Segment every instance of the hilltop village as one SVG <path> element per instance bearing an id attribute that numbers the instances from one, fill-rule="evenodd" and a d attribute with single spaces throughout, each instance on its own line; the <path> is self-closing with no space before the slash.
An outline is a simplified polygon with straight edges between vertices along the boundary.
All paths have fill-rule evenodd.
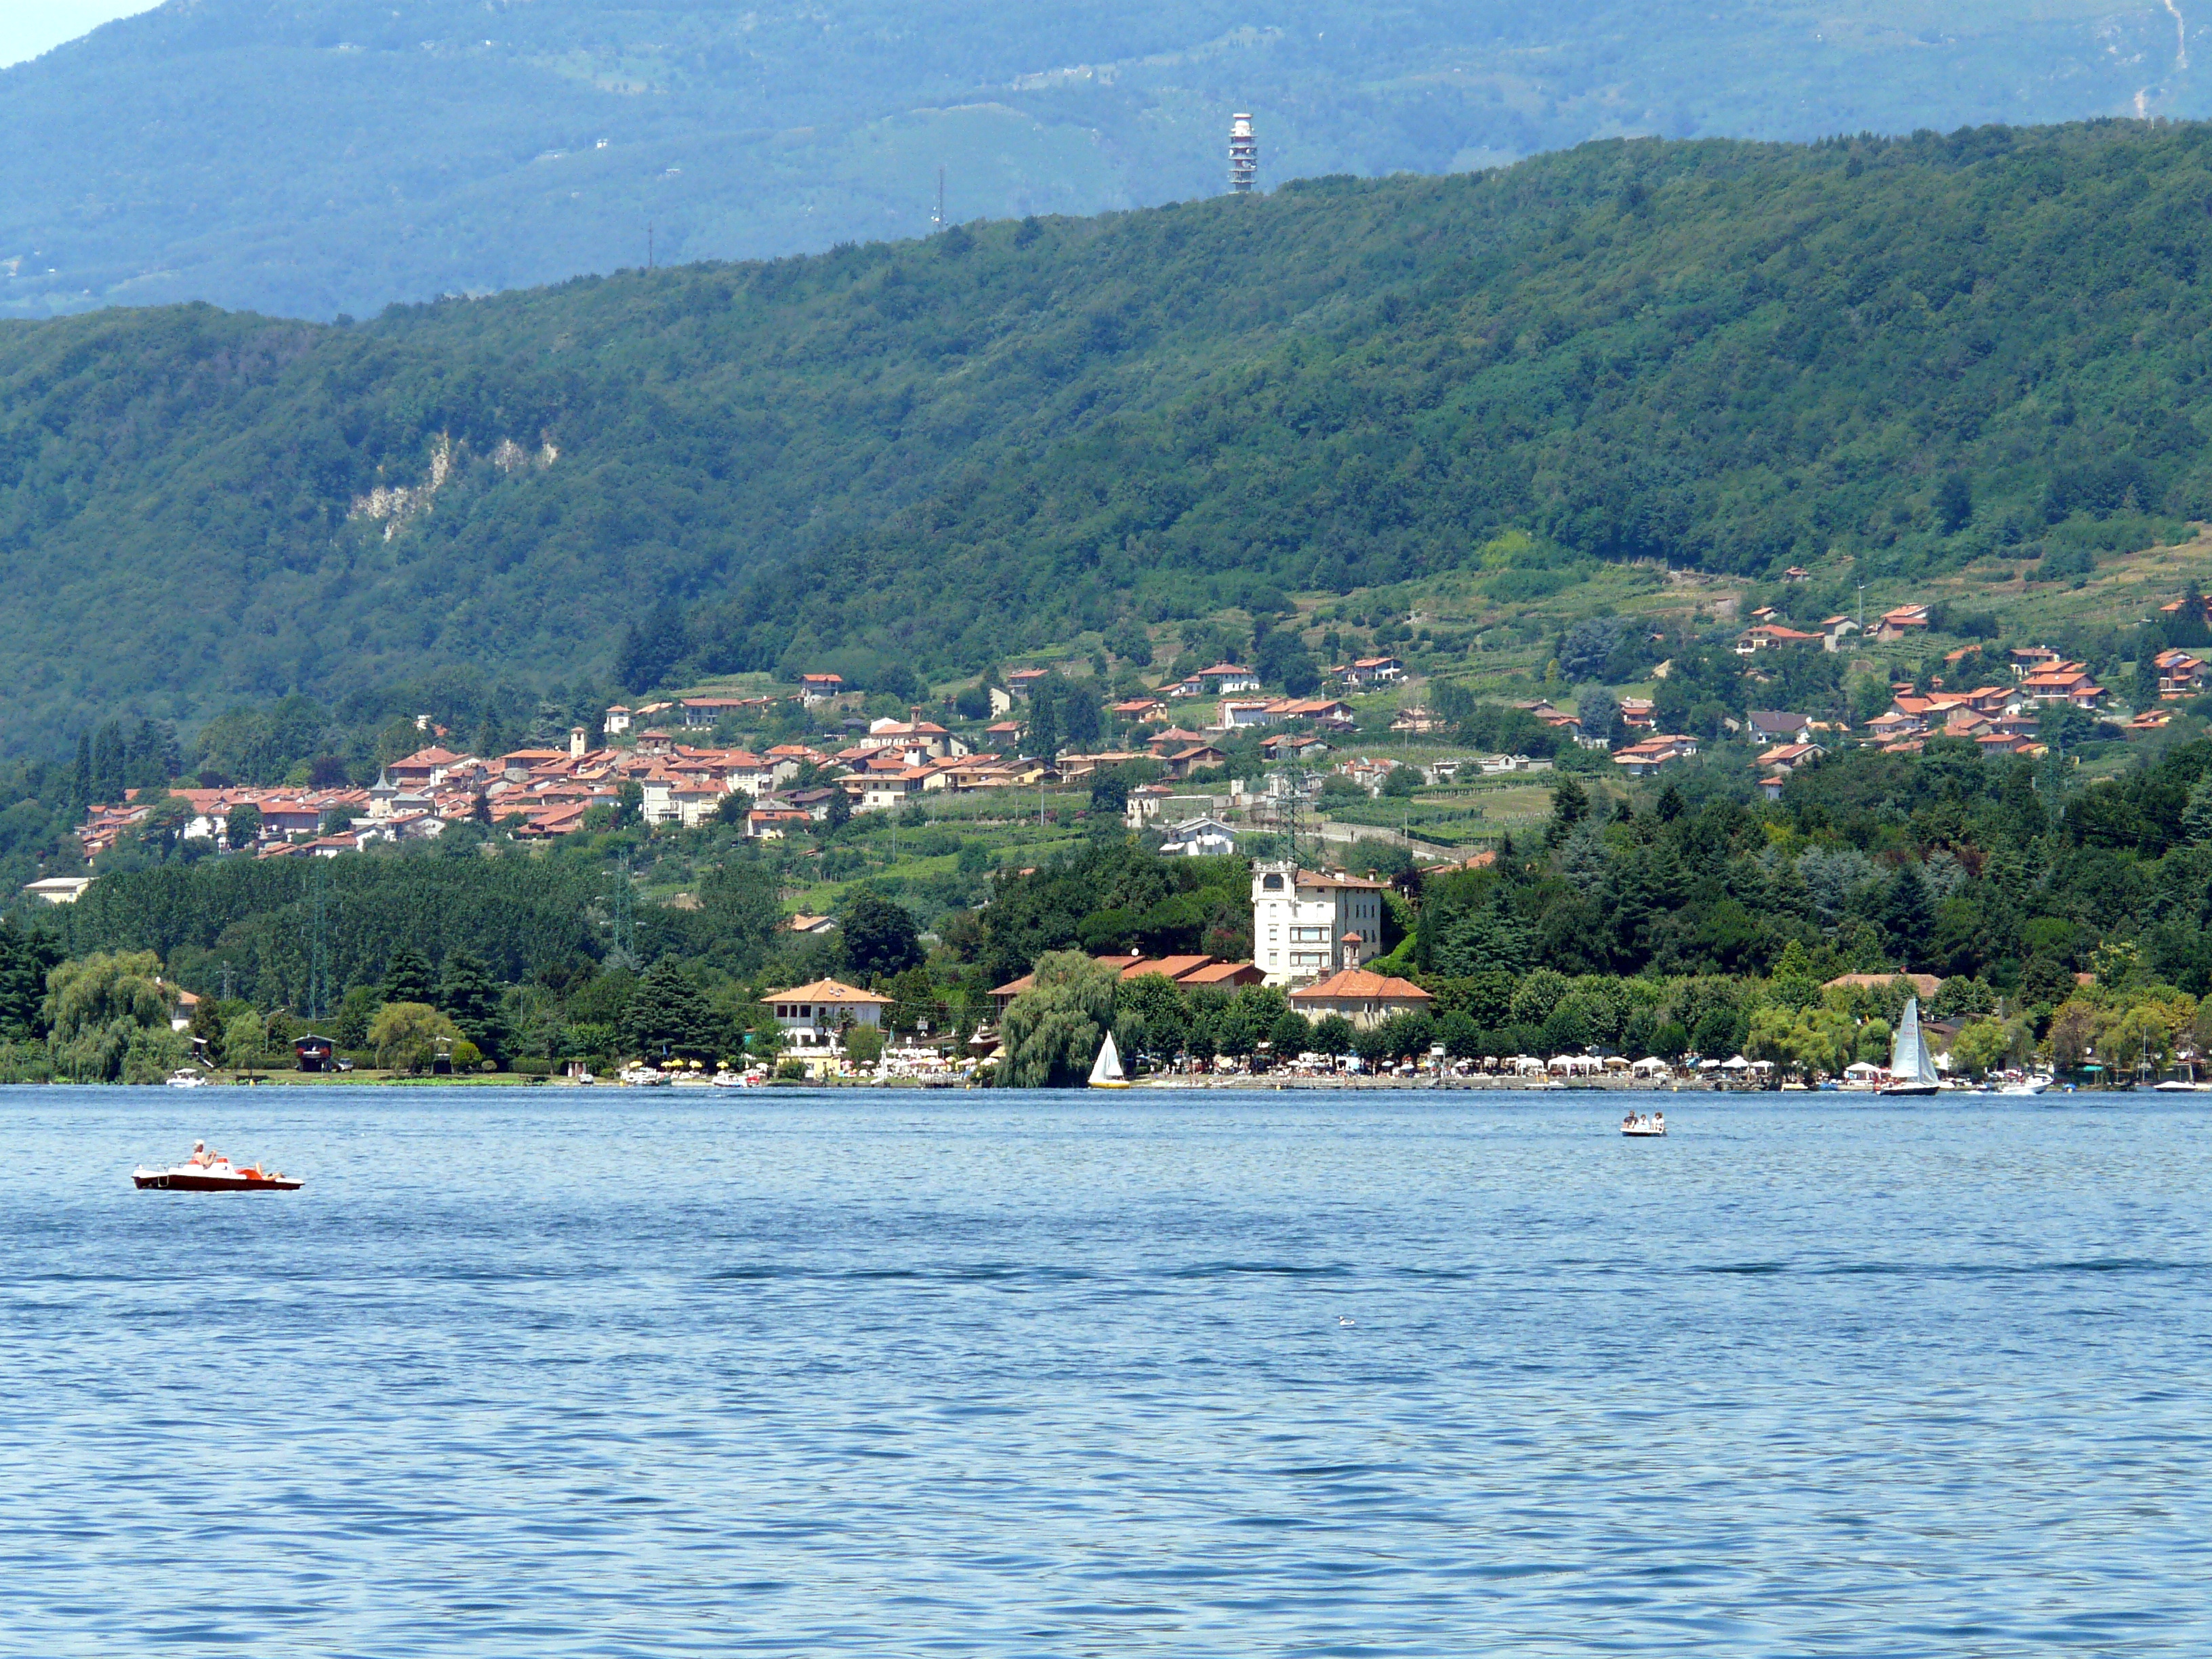
<path id="1" fill-rule="evenodd" d="M 1775 799 L 1790 775 L 1847 744 L 1917 754 L 1931 737 L 1967 738 L 1985 756 L 2045 757 L 2041 730 L 2051 708 L 2108 716 L 2113 699 L 2085 664 L 2040 645 L 2013 647 L 1996 663 L 1972 646 L 1948 653 L 1942 674 L 1893 684 L 1885 704 L 1857 726 L 1788 708 L 1750 708 L 1708 734 L 1662 731 L 1656 697 L 1602 695 L 1579 710 L 1539 698 L 1504 702 L 1536 750 L 1425 758 L 1407 745 L 1452 734 L 1443 714 L 1395 694 L 1409 683 L 1406 663 L 1392 654 L 1363 658 L 1328 670 L 1322 695 L 1271 695 L 1254 668 L 1225 661 L 1102 706 L 1115 747 L 1039 742 L 1027 712 L 1035 690 L 1055 676 L 1046 668 L 1017 668 L 988 688 L 988 716 L 961 724 L 947 710 L 862 719 L 865 696 L 835 672 L 806 673 L 787 696 L 702 695 L 606 708 L 598 734 L 574 726 L 562 747 L 526 746 L 486 757 L 447 746 L 448 732 L 420 716 L 423 746 L 383 764 L 373 783 L 301 787 L 179 783 L 88 807 L 76 836 L 88 861 L 143 830 L 158 799 L 179 837 L 264 857 L 319 856 L 435 836 L 454 821 L 497 826 L 524 840 L 554 839 L 629 817 L 649 828 L 696 828 L 716 819 L 763 840 L 941 798 L 1056 788 L 1126 775 L 1128 827 L 1163 834 L 1171 851 L 1233 853 L 1237 824 L 1279 828 L 1294 801 L 1319 808 L 1330 776 L 1372 798 L 1402 769 L 1423 787 L 1548 770 L 1563 745 L 1602 759 L 1625 780 L 1650 778 L 1724 738 L 1748 743 L 1760 790 Z M 1732 644 L 1756 684 L 1759 663 L 1798 649 L 1836 653 L 1859 630 L 1849 617 L 1830 617 L 1817 633 L 1790 628 L 1763 606 Z M 2155 694 L 2111 727 L 2123 737 L 2163 730 L 2173 705 L 2204 691 L 2208 657 L 2171 647 L 2154 658 Z M 832 735 L 753 749 L 716 743 L 716 732 L 763 723 L 785 702 L 805 710 Z M 1870 641 L 1889 645 L 1928 629 L 1929 606 L 1907 605 L 1882 614 L 1867 630 Z M 1232 760 L 1254 763 L 1250 779 L 1222 780 Z"/>

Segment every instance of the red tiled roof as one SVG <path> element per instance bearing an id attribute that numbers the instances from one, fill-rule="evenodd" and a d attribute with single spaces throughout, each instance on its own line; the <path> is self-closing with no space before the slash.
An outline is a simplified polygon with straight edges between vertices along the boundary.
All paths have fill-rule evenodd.
<path id="1" fill-rule="evenodd" d="M 1288 993 L 1290 1000 L 1393 1000 L 1425 1002 L 1432 1000 L 1430 994 L 1407 980 L 1354 969 L 1342 970 L 1313 984 Z"/>

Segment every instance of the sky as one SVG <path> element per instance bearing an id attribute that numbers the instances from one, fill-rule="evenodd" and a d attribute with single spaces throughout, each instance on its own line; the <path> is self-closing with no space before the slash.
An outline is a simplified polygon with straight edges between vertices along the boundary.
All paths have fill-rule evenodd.
<path id="1" fill-rule="evenodd" d="M 33 58 L 67 40 L 81 36 L 105 21 L 153 9 L 159 0 L 0 0 L 0 67 Z"/>

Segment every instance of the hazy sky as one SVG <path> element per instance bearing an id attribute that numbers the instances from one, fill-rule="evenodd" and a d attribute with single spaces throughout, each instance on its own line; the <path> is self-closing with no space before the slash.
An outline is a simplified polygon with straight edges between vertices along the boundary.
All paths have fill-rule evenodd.
<path id="1" fill-rule="evenodd" d="M 35 57 L 112 19 L 152 9 L 159 0 L 0 0 L 0 67 Z"/>

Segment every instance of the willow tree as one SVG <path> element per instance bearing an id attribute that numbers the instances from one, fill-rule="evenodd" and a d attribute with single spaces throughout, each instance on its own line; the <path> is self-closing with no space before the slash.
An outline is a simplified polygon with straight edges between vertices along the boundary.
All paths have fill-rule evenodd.
<path id="1" fill-rule="evenodd" d="M 1000 1078 L 1006 1086 L 1036 1088 L 1082 1086 L 1112 1021 L 1119 976 L 1115 969 L 1078 951 L 1048 953 L 1037 961 L 1031 988 L 1013 1000 L 1001 1023 L 1006 1056 Z"/>

